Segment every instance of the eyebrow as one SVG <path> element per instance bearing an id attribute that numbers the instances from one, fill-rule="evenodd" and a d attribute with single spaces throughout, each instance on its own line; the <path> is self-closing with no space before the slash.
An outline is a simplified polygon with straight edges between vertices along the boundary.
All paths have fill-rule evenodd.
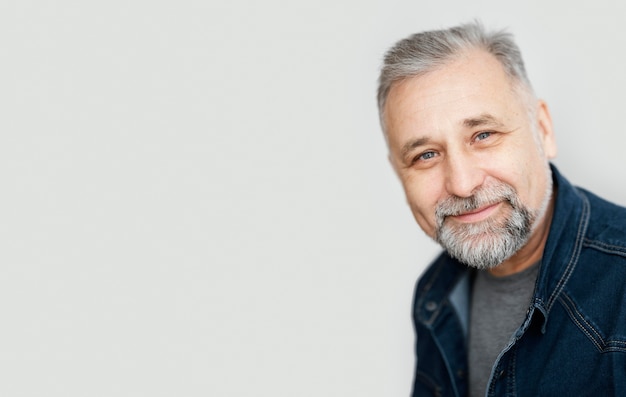
<path id="1" fill-rule="evenodd" d="M 486 125 L 501 126 L 503 125 L 497 118 L 489 114 L 482 114 L 477 117 L 467 118 L 462 121 L 462 125 L 468 128 L 473 128 Z"/>
<path id="2" fill-rule="evenodd" d="M 403 145 L 401 153 L 402 153 L 402 158 L 406 157 L 407 154 L 417 147 L 422 146 L 430 142 L 431 138 L 427 136 L 411 140 Z"/>

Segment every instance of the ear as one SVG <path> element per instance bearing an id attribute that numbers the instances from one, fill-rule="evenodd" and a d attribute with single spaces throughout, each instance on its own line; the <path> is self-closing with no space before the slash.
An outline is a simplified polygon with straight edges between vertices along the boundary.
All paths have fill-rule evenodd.
<path id="1" fill-rule="evenodd" d="M 549 159 L 555 158 L 557 154 L 557 148 L 555 136 L 553 130 L 553 126 L 547 103 L 542 100 L 538 100 L 536 117 L 539 139 L 542 145 L 546 158 Z"/>

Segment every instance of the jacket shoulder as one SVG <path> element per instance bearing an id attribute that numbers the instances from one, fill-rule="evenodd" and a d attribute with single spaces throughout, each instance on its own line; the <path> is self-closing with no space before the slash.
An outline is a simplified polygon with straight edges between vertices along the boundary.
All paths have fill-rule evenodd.
<path id="1" fill-rule="evenodd" d="M 590 205 L 590 215 L 589 222 L 585 238 L 585 245 L 603 250 L 611 254 L 620 255 L 626 257 L 626 208 L 608 201 L 582 188 L 578 188 L 582 195 L 586 197 Z"/>

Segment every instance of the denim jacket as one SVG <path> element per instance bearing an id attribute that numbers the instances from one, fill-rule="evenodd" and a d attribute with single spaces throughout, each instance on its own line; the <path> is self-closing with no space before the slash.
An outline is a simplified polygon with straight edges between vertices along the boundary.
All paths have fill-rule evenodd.
<path id="1" fill-rule="evenodd" d="M 552 167 L 556 196 L 554 213 L 533 295 L 525 319 L 496 360 L 488 384 L 486 396 L 626 396 L 626 209 L 610 203 L 585 190 L 574 187 Z M 443 252 L 421 276 L 416 288 L 413 310 L 414 323 L 417 336 L 416 349 L 417 361 L 412 396 L 468 396 L 467 332 L 472 271 Z"/>

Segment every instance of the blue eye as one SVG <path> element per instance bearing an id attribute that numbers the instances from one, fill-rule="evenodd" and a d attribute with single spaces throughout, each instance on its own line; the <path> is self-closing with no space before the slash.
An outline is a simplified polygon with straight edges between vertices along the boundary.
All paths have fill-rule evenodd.
<path id="1" fill-rule="evenodd" d="M 427 150 L 415 155 L 410 161 L 408 165 L 412 167 L 416 167 L 422 169 L 430 167 L 436 164 L 441 153 L 435 150 Z"/>
<path id="2" fill-rule="evenodd" d="M 492 132 L 482 132 L 478 134 L 475 139 L 479 141 L 482 140 L 486 139 L 492 135 Z"/>
<path id="3" fill-rule="evenodd" d="M 430 151 L 424 153 L 419 156 L 418 155 L 418 160 L 428 160 L 436 156 L 435 152 Z"/>

